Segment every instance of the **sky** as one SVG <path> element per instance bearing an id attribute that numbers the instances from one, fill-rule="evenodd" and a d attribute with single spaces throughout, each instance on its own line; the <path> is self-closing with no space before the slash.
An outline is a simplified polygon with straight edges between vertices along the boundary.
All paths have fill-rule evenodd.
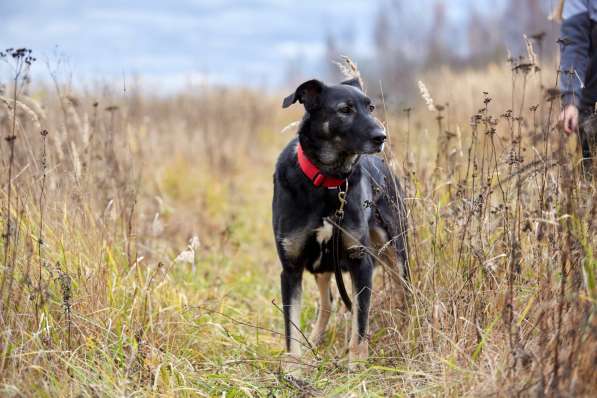
<path id="1" fill-rule="evenodd" d="M 288 68 L 296 64 L 308 74 L 315 74 L 323 62 L 325 51 L 325 38 L 329 33 L 350 39 L 352 51 L 359 57 L 371 56 L 373 28 L 378 10 L 378 0 L 307 0 L 297 1 L 275 0 L 131 0 L 127 1 L 105 0 L 0 0 L 0 48 L 24 46 L 33 49 L 39 60 L 65 59 L 69 72 L 81 79 L 116 80 L 139 75 L 144 83 L 175 91 L 187 84 L 206 81 L 218 84 L 257 86 L 275 86 L 283 84 Z M 472 5 L 487 12 L 493 12 L 503 1 L 481 0 L 447 0 L 447 18 L 453 22 L 464 21 Z M 430 23 L 431 7 L 436 0 L 403 1 L 409 7 L 410 25 L 424 27 Z M 38 60 L 35 68 L 41 77 L 44 67 Z"/>

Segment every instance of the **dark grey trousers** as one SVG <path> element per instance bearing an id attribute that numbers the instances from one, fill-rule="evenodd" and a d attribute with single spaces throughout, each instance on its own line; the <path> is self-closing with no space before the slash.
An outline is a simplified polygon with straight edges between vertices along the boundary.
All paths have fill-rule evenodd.
<path id="1" fill-rule="evenodd" d="M 586 177 L 591 178 L 593 170 L 593 164 L 597 154 L 597 113 L 589 113 L 581 112 L 580 119 L 579 139 L 581 144 L 582 154 L 583 159 L 581 164 L 583 175 Z"/>

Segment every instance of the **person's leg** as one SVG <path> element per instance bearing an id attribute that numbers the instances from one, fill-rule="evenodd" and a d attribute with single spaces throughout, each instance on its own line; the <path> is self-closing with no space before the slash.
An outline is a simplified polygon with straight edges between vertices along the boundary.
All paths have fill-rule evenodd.
<path id="1" fill-rule="evenodd" d="M 597 148 L 597 114 L 591 114 L 587 112 L 581 112 L 579 127 L 579 139 L 581 146 L 582 155 L 581 168 L 581 173 L 587 180 L 591 180 L 593 171 L 593 162 Z"/>
<path id="2" fill-rule="evenodd" d="M 592 134 L 586 134 L 585 138 L 585 142 L 583 148 L 583 162 L 585 162 L 584 168 L 586 171 L 585 177 L 590 181 L 593 178 L 596 171 L 597 148 L 597 131 L 593 131 Z"/>

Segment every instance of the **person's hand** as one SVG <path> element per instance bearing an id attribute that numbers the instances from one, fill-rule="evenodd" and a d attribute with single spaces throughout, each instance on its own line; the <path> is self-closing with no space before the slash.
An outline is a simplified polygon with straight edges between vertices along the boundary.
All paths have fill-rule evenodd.
<path id="1" fill-rule="evenodd" d="M 579 112 L 578 108 L 574 105 L 570 104 L 565 107 L 562 111 L 559 118 L 560 125 L 562 126 L 565 132 L 569 135 L 577 131 L 578 127 L 579 116 Z"/>

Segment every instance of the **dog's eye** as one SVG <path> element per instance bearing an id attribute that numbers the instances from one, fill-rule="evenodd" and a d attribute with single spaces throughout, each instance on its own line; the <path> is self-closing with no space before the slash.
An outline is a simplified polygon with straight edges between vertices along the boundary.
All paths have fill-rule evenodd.
<path id="1" fill-rule="evenodd" d="M 352 113 L 352 108 L 349 106 L 345 106 L 341 108 L 340 107 L 339 112 L 344 114 L 348 114 Z"/>
<path id="2" fill-rule="evenodd" d="M 371 104 L 369 106 L 369 111 L 372 112 L 375 110 L 375 106 Z"/>

